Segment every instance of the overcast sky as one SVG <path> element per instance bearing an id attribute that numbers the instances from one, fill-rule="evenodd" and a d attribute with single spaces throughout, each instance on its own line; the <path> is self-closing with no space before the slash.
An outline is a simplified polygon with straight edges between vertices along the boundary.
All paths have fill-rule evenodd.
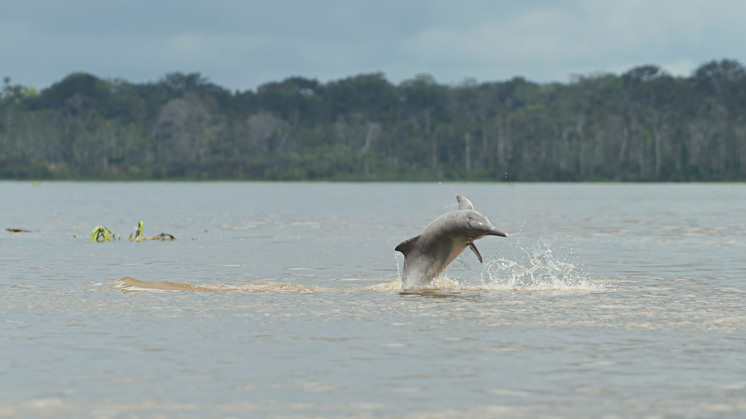
<path id="1" fill-rule="evenodd" d="M 640 64 L 657 64 L 677 75 L 688 75 L 699 65 L 713 59 L 731 58 L 746 63 L 746 0 L 654 0 L 646 1 L 560 0 L 544 1 L 460 0 L 438 1 L 402 0 L 278 0 L 256 1 L 220 0 L 143 1 L 137 0 L 0 0 L 0 77 L 10 77 L 14 83 L 44 88 L 75 71 L 85 71 L 103 78 L 120 78 L 135 82 L 156 81 L 170 71 L 199 72 L 217 84 L 233 90 L 253 89 L 262 84 L 292 76 L 315 78 L 323 82 L 369 72 L 383 72 L 394 84 L 420 73 L 431 73 L 440 83 L 458 83 L 469 77 L 482 81 L 502 81 L 520 75 L 537 82 L 568 81 L 573 74 L 620 73 Z"/>

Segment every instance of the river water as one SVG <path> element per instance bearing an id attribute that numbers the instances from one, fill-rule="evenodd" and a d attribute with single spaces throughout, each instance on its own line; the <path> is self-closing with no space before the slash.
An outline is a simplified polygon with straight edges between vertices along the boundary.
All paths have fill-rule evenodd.
<path id="1" fill-rule="evenodd" d="M 308 417 L 537 417 L 620 416 L 743 417 L 746 413 L 746 184 L 522 184 L 134 183 L 0 182 L 0 227 L 26 228 L 31 232 L 0 234 L 0 416 L 105 417 Z M 392 250 L 401 241 L 417 234 L 434 218 L 457 207 L 455 195 L 465 194 L 509 238 L 487 237 L 477 242 L 484 265 L 467 249 L 429 290 L 401 290 L 399 278 L 404 259 Z M 144 222 L 146 236 L 169 232 L 177 240 L 134 242 L 125 240 L 139 220 Z M 95 244 L 87 239 L 95 225 L 106 225 L 123 239 Z"/>

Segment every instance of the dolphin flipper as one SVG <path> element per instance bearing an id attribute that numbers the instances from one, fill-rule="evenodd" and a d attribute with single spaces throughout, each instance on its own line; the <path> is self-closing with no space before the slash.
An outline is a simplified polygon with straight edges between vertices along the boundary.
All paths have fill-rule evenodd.
<path id="1" fill-rule="evenodd" d="M 474 210 L 474 208 L 473 204 L 469 199 L 464 196 L 460 195 L 457 195 L 457 200 L 459 205 L 458 208 L 460 210 Z"/>
<path id="2" fill-rule="evenodd" d="M 470 243 L 469 246 L 469 247 L 474 253 L 477 257 L 480 263 L 483 263 L 483 259 L 480 253 L 474 243 Z"/>
<path id="3" fill-rule="evenodd" d="M 417 241 L 420 237 L 420 235 L 413 237 L 402 242 L 396 246 L 395 251 L 398 251 L 402 253 L 406 258 L 406 255 L 410 252 Z"/>

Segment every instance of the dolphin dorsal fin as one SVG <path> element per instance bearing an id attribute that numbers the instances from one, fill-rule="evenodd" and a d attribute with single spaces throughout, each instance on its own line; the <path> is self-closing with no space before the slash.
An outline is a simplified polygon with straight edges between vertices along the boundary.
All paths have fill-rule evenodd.
<path id="1" fill-rule="evenodd" d="M 466 197 L 461 195 L 457 195 L 457 200 L 459 205 L 458 209 L 461 210 L 474 210 L 474 206 L 472 202 L 467 198 Z"/>
<path id="2" fill-rule="evenodd" d="M 413 237 L 402 242 L 396 246 L 395 251 L 399 251 L 400 252 L 406 256 L 412 249 L 417 240 L 420 238 L 420 235 Z"/>

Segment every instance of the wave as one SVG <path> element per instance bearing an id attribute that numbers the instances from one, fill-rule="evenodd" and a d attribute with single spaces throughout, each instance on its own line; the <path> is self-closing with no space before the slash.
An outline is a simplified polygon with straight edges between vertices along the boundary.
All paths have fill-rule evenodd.
<path id="1" fill-rule="evenodd" d="M 175 291 L 198 292 L 235 292 L 258 293 L 272 293 L 289 292 L 306 293 L 323 291 L 323 288 L 316 286 L 304 286 L 296 284 L 265 281 L 258 281 L 243 285 L 235 286 L 222 284 L 212 285 L 196 285 L 167 281 L 143 281 L 126 275 L 125 277 L 111 281 L 111 286 L 123 292 L 160 292 Z"/>

